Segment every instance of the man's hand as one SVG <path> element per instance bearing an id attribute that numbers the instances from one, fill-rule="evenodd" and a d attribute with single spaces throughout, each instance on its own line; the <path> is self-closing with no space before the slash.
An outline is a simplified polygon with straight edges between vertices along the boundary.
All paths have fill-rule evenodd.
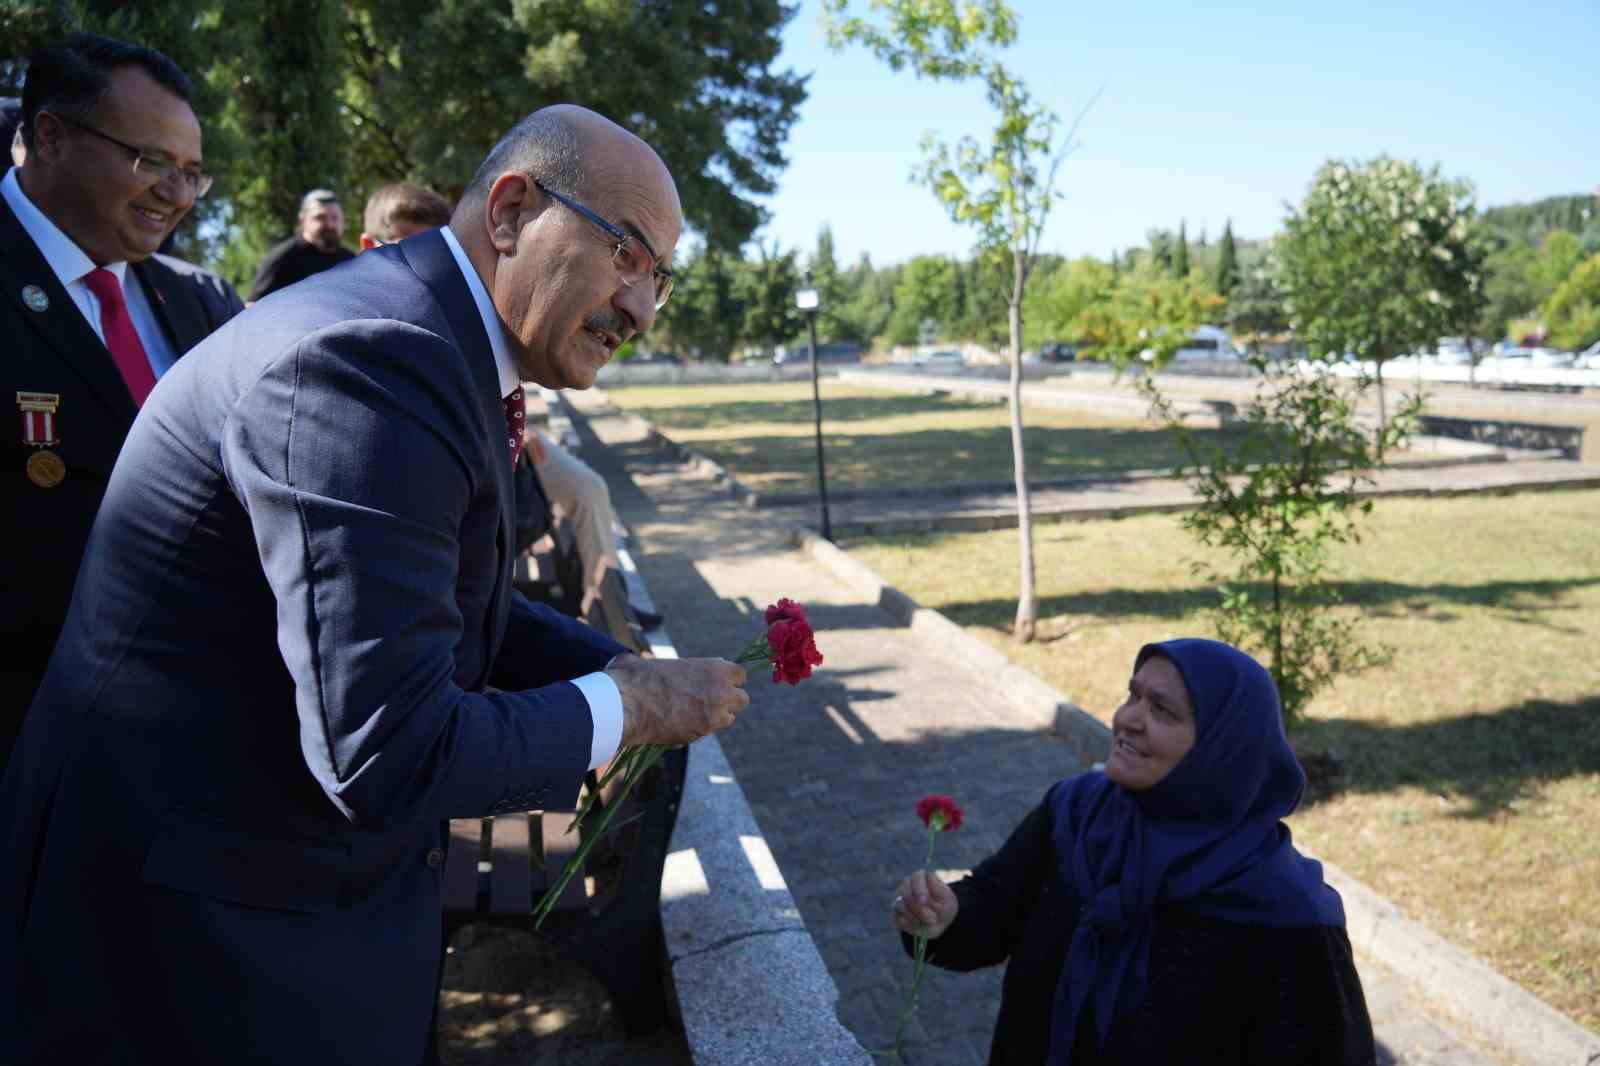
<path id="1" fill-rule="evenodd" d="M 644 743 L 671 746 L 683 745 L 731 725 L 738 713 L 748 705 L 749 695 L 740 687 L 747 677 L 743 666 L 718 658 L 647 660 L 634 655 L 619 656 L 605 669 L 622 696 L 624 719 L 621 747 Z"/>
<path id="2" fill-rule="evenodd" d="M 898 885 L 891 907 L 892 921 L 900 931 L 911 935 L 924 934 L 931 941 L 942 935 L 956 918 L 959 908 L 958 898 L 950 888 L 935 875 L 927 871 L 919 870 L 906 878 Z"/>

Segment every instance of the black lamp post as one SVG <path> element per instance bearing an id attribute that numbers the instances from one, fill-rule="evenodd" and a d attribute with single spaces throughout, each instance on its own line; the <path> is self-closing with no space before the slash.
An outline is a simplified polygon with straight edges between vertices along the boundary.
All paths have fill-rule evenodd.
<path id="1" fill-rule="evenodd" d="M 819 304 L 819 293 L 810 283 L 810 275 L 808 271 L 805 285 L 796 292 L 796 306 L 806 314 L 808 322 L 809 357 L 815 416 L 815 439 L 821 512 L 821 532 L 824 540 L 833 541 L 827 495 L 822 435 L 822 411 L 820 394 L 816 338 L 816 317 Z"/>

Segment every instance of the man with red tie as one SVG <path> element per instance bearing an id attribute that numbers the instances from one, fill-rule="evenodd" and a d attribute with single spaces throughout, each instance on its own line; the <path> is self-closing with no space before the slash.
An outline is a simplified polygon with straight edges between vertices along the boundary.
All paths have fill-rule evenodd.
<path id="1" fill-rule="evenodd" d="M 42 50 L 30 60 L 20 111 L 24 162 L 0 179 L 0 333 L 7 349 L 0 363 L 0 399 L 16 408 L 0 450 L 0 497 L 15 537 L 0 558 L 0 593 L 6 605 L 0 624 L 0 642 L 8 651 L 0 671 L 0 768 L 11 747 L 61 627 L 89 531 L 117 456 L 138 410 L 158 380 L 182 354 L 242 308 L 237 295 L 226 281 L 155 251 L 211 185 L 201 162 L 201 129 L 189 103 L 189 80 L 169 58 L 145 47 L 81 33 Z"/>

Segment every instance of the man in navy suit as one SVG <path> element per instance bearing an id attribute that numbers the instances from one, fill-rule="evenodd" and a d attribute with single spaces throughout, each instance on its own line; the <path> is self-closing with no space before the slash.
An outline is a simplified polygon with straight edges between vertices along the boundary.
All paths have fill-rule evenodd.
<path id="1" fill-rule="evenodd" d="M 619 345 L 650 326 L 671 288 L 670 259 L 683 223 L 672 176 L 644 142 L 590 111 L 563 105 L 530 115 L 490 152 L 446 228 L 383 247 L 259 303 L 205 341 L 162 379 L 138 416 L 104 497 L 63 633 L 0 788 L 0 838 L 9 857 L 0 892 L 0 1060 L 16 1063 L 419 1063 L 425 1053 L 439 956 L 443 820 L 572 804 L 582 775 L 630 743 L 682 744 L 729 725 L 746 703 L 743 668 L 720 659 L 645 661 L 590 629 L 513 595 L 513 457 L 520 444 L 520 381 L 586 388 Z"/>
<path id="2" fill-rule="evenodd" d="M 169 58 L 146 47 L 83 33 L 48 46 L 31 58 L 18 114 L 24 148 L 22 165 L 0 177 L 0 331 L 6 355 L 0 361 L 0 401 L 16 404 L 0 446 L 0 501 L 15 533 L 0 555 L 0 648 L 0 769 L 4 763 L 61 630 L 89 531 L 121 446 L 148 389 L 182 354 L 243 308 L 229 284 L 178 259 L 155 253 L 210 183 L 202 168 L 200 126 L 189 103 L 190 82 Z M 0 141 L 10 151 L 9 132 Z"/>

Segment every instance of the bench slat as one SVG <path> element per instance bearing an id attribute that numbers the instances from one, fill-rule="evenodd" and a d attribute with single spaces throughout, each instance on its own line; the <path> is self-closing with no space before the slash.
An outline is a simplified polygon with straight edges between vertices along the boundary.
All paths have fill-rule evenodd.
<path id="1" fill-rule="evenodd" d="M 527 914 L 531 910 L 532 884 L 529 850 L 529 816 L 524 813 L 495 817 L 490 824 L 492 828 L 488 912 L 494 914 Z"/>
<path id="2" fill-rule="evenodd" d="M 478 868 L 483 819 L 454 819 L 450 823 L 450 839 L 443 886 L 444 906 L 447 910 L 473 911 L 476 907 L 479 884 Z"/>
<path id="3" fill-rule="evenodd" d="M 545 859 L 545 885 L 553 884 L 559 876 L 564 866 L 574 853 L 580 841 L 577 831 L 567 832 L 574 815 L 568 812 L 554 812 L 542 819 L 543 844 Z M 581 871 L 568 882 L 556 904 L 558 910 L 580 908 L 586 905 L 585 877 Z"/>

